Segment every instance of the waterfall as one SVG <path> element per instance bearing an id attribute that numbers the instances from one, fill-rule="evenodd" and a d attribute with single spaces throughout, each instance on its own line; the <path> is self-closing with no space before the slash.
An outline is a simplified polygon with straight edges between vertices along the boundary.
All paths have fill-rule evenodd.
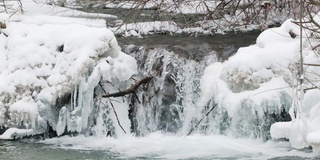
<path id="1" fill-rule="evenodd" d="M 90 71 L 77 87 L 71 97 L 68 105 L 60 110 L 57 126 L 57 131 L 58 135 L 65 133 L 65 128 L 68 133 L 76 132 L 87 135 L 92 135 L 100 137 L 110 136 L 117 137 L 127 134 L 133 134 L 137 136 L 144 136 L 159 131 L 165 134 L 186 135 L 190 132 L 208 135 L 215 134 L 236 137 L 259 138 L 266 140 L 270 138 L 269 128 L 271 124 L 277 121 L 288 121 L 291 117 L 287 114 L 291 104 L 291 96 L 283 91 L 276 91 L 277 96 L 265 96 L 258 90 L 255 92 L 248 91 L 240 93 L 233 93 L 226 83 L 219 79 L 219 75 L 210 75 L 220 73 L 219 65 L 210 65 L 217 62 L 218 58 L 216 52 L 212 51 L 200 58 L 195 59 L 166 50 L 165 48 L 157 47 L 153 49 L 138 48 L 135 46 L 127 46 L 126 51 L 137 60 L 139 74 L 134 75 L 132 79 L 120 81 L 118 77 L 110 76 L 110 65 L 103 62 L 104 66 L 98 65 Z M 102 97 L 103 94 L 119 92 L 129 87 L 137 80 L 148 76 L 153 76 L 153 79 L 148 83 L 139 87 L 135 94 L 129 94 L 123 97 L 107 98 Z M 208 83 L 214 86 L 203 85 L 203 83 Z M 109 64 L 113 60 L 109 58 Z"/>
<path id="2" fill-rule="evenodd" d="M 287 121 L 289 119 L 287 113 L 291 104 L 291 97 L 283 91 L 279 91 L 279 97 L 275 99 L 265 99 L 256 103 L 253 97 L 242 96 L 242 98 L 235 99 L 235 103 L 231 104 L 226 99 L 232 99 L 233 93 L 229 91 L 231 95 L 218 99 L 224 94 L 213 94 L 217 97 L 209 97 L 206 102 L 201 102 L 202 98 L 200 83 L 206 67 L 218 60 L 217 53 L 213 51 L 198 60 L 179 55 L 178 53 L 171 52 L 161 47 L 152 49 L 139 48 L 132 46 L 127 46 L 126 50 L 137 60 L 140 74 L 138 77 L 141 77 L 153 75 L 155 78 L 146 86 L 140 89 L 137 93 L 139 101 L 133 96 L 130 97 L 130 117 L 132 124 L 131 131 L 137 135 L 143 136 L 153 132 L 160 131 L 164 133 L 172 133 L 178 135 L 187 135 L 190 130 L 193 129 L 200 119 L 204 119 L 194 132 L 204 134 L 219 134 L 228 135 L 236 137 L 246 137 L 270 139 L 269 129 L 270 125 L 276 121 L 283 120 Z M 219 105 L 207 116 L 204 115 L 217 103 Z M 234 104 L 233 111 L 228 108 Z"/>
<path id="3" fill-rule="evenodd" d="M 155 77 L 151 83 L 147 86 L 145 90 L 139 92 L 138 96 L 142 103 L 137 102 L 133 102 L 135 117 L 134 115 L 136 130 L 137 134 L 144 135 L 159 130 L 165 132 L 172 132 L 182 134 L 186 133 L 194 124 L 197 118 L 201 118 L 201 111 L 202 109 L 195 105 L 199 99 L 199 88 L 202 71 L 209 63 L 216 61 L 216 57 L 214 53 L 208 54 L 204 60 L 198 62 L 178 55 L 172 52 L 170 52 L 162 48 L 158 48 L 151 50 L 145 50 L 139 51 L 133 55 L 137 59 L 141 76 L 155 75 Z"/>

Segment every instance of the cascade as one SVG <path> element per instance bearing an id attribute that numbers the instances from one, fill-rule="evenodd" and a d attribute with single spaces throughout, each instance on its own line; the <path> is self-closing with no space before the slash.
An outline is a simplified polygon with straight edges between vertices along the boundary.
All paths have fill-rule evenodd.
<path id="1" fill-rule="evenodd" d="M 77 25 L 67 25 L 68 31 L 73 34 L 79 36 L 77 32 L 71 32 L 76 27 L 87 30 L 97 37 L 91 37 L 92 43 L 70 39 L 63 43 L 59 41 L 47 44 L 42 52 L 42 45 L 36 36 L 28 36 L 40 50 L 37 57 L 55 55 L 44 64 L 39 57 L 34 63 L 29 62 L 20 67 L 13 64 L 7 68 L 14 70 L 16 74 L 4 72 L 2 74 L 14 75 L 6 82 L 1 85 L 11 82 L 16 82 L 4 90 L 2 95 L 11 95 L 16 97 L 9 98 L 3 97 L 2 103 L 9 99 L 6 105 L 11 113 L 7 118 L 0 117 L 1 123 L 11 128 L 16 128 L 1 138 L 12 138 L 13 133 L 22 131 L 27 133 L 22 135 L 43 134 L 50 126 L 59 136 L 65 134 L 82 134 L 88 136 L 110 136 L 119 137 L 123 135 L 132 133 L 138 136 L 143 136 L 158 131 L 178 135 L 186 135 L 193 129 L 193 133 L 210 134 L 220 134 L 238 137 L 269 138 L 269 127 L 273 122 L 281 120 L 289 121 L 287 114 L 291 104 L 291 95 L 283 90 L 275 91 L 271 96 L 266 94 L 264 89 L 258 87 L 269 83 L 279 84 L 283 88 L 284 79 L 271 77 L 277 74 L 273 66 L 267 67 L 263 70 L 256 70 L 244 68 L 239 68 L 235 65 L 229 65 L 239 61 L 228 60 L 223 70 L 218 61 L 227 57 L 218 57 L 222 54 L 212 51 L 198 52 L 194 49 L 191 55 L 179 53 L 179 47 L 173 52 L 161 47 L 155 47 L 151 49 L 129 45 L 125 50 L 127 54 L 123 53 L 111 31 L 104 28 L 94 28 Z M 138 80 L 153 75 L 152 81 L 139 87 L 135 94 L 130 94 L 120 97 L 112 97 L 106 98 L 102 95 L 118 92 L 126 89 L 132 85 Z M 30 76 L 31 82 L 16 78 L 18 73 Z M 14 50 L 16 55 L 8 58 L 21 62 L 16 57 L 25 57 L 26 55 Z M 30 28 L 36 35 L 51 34 L 56 32 L 43 32 Z M 13 48 L 17 49 L 14 38 L 8 40 Z M 28 59 L 33 59 L 34 54 L 28 54 Z M 229 66 L 237 69 L 225 71 Z M 10 34 L 14 37 L 17 33 L 12 30 Z M 63 25 L 52 24 L 52 26 L 64 27 Z M 246 52 L 246 48 L 241 48 L 242 53 Z M 47 29 L 57 29 L 48 25 Z M 217 106 L 208 115 L 213 106 Z M 63 33 L 67 31 L 63 29 L 59 29 Z M 86 39 L 87 33 L 82 35 Z M 256 83 L 251 85 L 251 80 Z M 17 39 L 23 39 L 17 35 Z M 20 92 L 14 92 L 16 88 Z M 37 70 L 39 66 L 42 70 Z"/>
<path id="2" fill-rule="evenodd" d="M 172 132 L 181 134 L 185 134 L 191 127 L 195 125 L 197 119 L 201 118 L 201 114 L 202 108 L 196 105 L 200 95 L 199 84 L 200 86 L 200 79 L 203 73 L 202 72 L 207 65 L 217 60 L 216 53 L 212 52 L 203 57 L 201 61 L 197 61 L 188 58 L 182 57 L 175 53 L 167 51 L 163 48 L 156 48 L 151 50 L 142 50 L 135 53 L 132 55 L 137 59 L 139 66 L 140 74 L 145 75 L 154 75 L 155 77 L 151 83 L 146 88 L 138 94 L 141 103 L 135 102 L 132 104 L 134 108 L 136 132 L 141 135 L 160 130 L 164 132 Z"/>
<path id="3" fill-rule="evenodd" d="M 237 137 L 246 137 L 268 139 L 270 138 L 269 128 L 271 124 L 277 121 L 289 121 L 288 111 L 291 105 L 291 96 L 285 92 L 279 91 L 279 97 L 275 98 L 264 99 L 256 103 L 253 97 L 243 97 L 234 104 L 230 104 L 224 99 L 233 99 L 232 94 L 220 99 L 217 98 L 218 93 L 211 97 L 206 95 L 201 90 L 201 83 L 204 72 L 207 66 L 218 60 L 217 53 L 213 51 L 198 60 L 187 58 L 176 53 L 168 51 L 162 47 L 151 49 L 139 49 L 133 46 L 128 46 L 125 50 L 135 57 L 138 63 L 139 72 L 141 77 L 151 75 L 155 76 L 152 82 L 139 91 L 137 94 L 141 102 L 137 102 L 134 97 L 131 97 L 131 102 L 130 109 L 132 126 L 131 131 L 136 134 L 142 136 L 157 131 L 173 133 L 177 135 L 187 135 L 190 130 L 194 127 L 217 102 L 217 106 L 193 132 L 205 134 L 218 134 L 229 135 Z M 235 111 L 230 111 L 230 105 L 234 105 Z"/>
<path id="4" fill-rule="evenodd" d="M 76 88 L 72 94 L 68 105 L 60 110 L 57 126 L 57 131 L 58 135 L 68 132 L 70 133 L 74 132 L 101 137 L 110 136 L 118 137 L 126 134 L 131 133 L 137 136 L 144 136 L 159 131 L 165 134 L 186 135 L 192 130 L 196 133 L 204 134 L 208 135 L 213 134 L 226 135 L 235 137 L 260 138 L 265 140 L 270 139 L 270 125 L 278 121 L 287 121 L 291 119 L 288 113 L 292 99 L 288 93 L 282 90 L 274 92 L 279 96 L 264 96 L 263 89 L 261 95 L 258 90 L 252 97 L 248 95 L 253 93 L 232 91 L 234 84 L 229 88 L 227 83 L 213 79 L 218 75 L 206 75 L 207 67 L 216 72 L 207 72 L 210 73 L 219 73 L 221 69 L 216 67 L 220 65 L 209 65 L 217 63 L 218 58 L 218 54 L 214 51 L 205 54 L 202 58 L 192 59 L 167 50 L 161 47 L 157 47 L 152 49 L 138 48 L 137 46 L 129 45 L 124 50 L 130 55 L 134 57 L 137 61 L 139 73 L 129 80 L 120 81 L 118 77 L 110 77 L 108 66 L 97 66 L 91 70 Z M 123 97 L 111 98 L 103 98 L 102 95 L 109 93 L 114 93 L 126 89 L 135 82 L 131 79 L 137 80 L 149 76 L 155 77 L 148 83 L 139 87 L 135 94 L 129 94 Z M 203 81 L 213 81 L 205 83 L 212 83 L 220 87 L 202 86 Z M 214 106 L 216 106 L 210 114 L 204 115 Z M 208 87 L 210 91 L 203 91 L 204 87 Z M 109 63 L 112 63 L 112 58 L 109 57 Z M 220 93 L 210 93 L 213 90 Z M 199 120 L 204 120 L 198 124 Z M 208 76 L 209 80 L 204 78 Z"/>

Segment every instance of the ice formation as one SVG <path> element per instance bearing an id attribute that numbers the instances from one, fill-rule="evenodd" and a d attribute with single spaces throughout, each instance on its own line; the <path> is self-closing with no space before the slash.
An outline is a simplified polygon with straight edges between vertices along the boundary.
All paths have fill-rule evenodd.
<path id="1" fill-rule="evenodd" d="M 311 83 L 309 79 L 316 80 L 320 77 L 312 73 L 319 73 L 319 69 L 313 66 L 304 66 L 304 74 L 302 78 L 306 79 L 302 85 L 298 85 L 300 79 L 298 71 L 299 69 L 299 38 L 291 37 L 289 33 L 294 33 L 298 36 L 303 36 L 303 53 L 304 63 L 309 64 L 314 64 L 319 60 L 316 53 L 312 51 L 312 45 L 318 42 L 312 39 L 307 39 L 311 34 L 308 30 L 304 30 L 302 35 L 299 35 L 299 26 L 293 23 L 294 20 L 289 19 L 281 25 L 281 27 L 269 29 L 260 34 L 256 44 L 246 47 L 240 48 L 237 53 L 222 64 L 222 69 L 219 81 L 215 83 L 212 92 L 215 102 L 219 103 L 219 106 L 225 108 L 228 114 L 235 120 L 244 121 L 245 117 L 238 119 L 238 114 L 247 108 L 247 114 L 255 114 L 259 117 L 264 117 L 271 113 L 281 115 L 285 112 L 290 114 L 291 121 L 287 122 L 278 122 L 273 124 L 270 129 L 272 138 L 288 138 L 293 148 L 303 148 L 308 146 L 312 146 L 315 152 L 319 152 L 319 110 L 319 89 L 305 90 L 304 89 L 318 84 L 318 82 Z M 215 70 L 205 73 L 203 77 L 210 77 L 210 74 L 217 74 Z M 218 80 L 210 78 L 211 82 Z M 203 93 L 202 97 L 208 95 Z M 245 125 L 239 123 L 235 122 L 239 125 Z M 233 128 L 237 128 L 236 124 Z"/>
<path id="2" fill-rule="evenodd" d="M 82 19 L 68 18 L 49 16 L 29 16 L 23 19 L 9 18 L 9 15 L 1 14 L 1 22 L 6 24 L 6 28 L 1 30 L 0 38 L 1 62 L 0 67 L 1 71 L 0 78 L 1 125 L 7 128 L 14 128 L 27 129 L 28 134 L 36 134 L 43 133 L 47 128 L 47 122 L 59 135 L 64 133 L 66 126 L 68 131 L 73 131 L 82 132 L 89 128 L 89 118 L 93 109 L 93 101 L 94 89 L 98 84 L 100 80 L 125 82 L 136 72 L 136 63 L 133 58 L 122 53 L 112 32 L 99 22 L 86 22 Z M 72 96 L 74 102 L 69 104 L 67 99 L 63 99 L 71 93 L 75 93 Z M 8 138 L 8 132 L 18 133 L 18 130 L 9 130 L 0 138 Z M 56 119 L 56 110 L 60 111 L 58 119 Z"/>

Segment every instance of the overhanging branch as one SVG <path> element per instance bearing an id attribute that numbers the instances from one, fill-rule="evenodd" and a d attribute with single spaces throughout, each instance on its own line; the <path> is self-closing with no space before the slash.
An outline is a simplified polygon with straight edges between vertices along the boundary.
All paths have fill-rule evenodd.
<path id="1" fill-rule="evenodd" d="M 138 81 L 130 87 L 122 91 L 121 91 L 114 93 L 113 93 L 102 95 L 103 98 L 112 97 L 119 97 L 124 96 L 128 94 L 134 93 L 138 88 L 140 86 L 143 84 L 145 84 L 149 82 L 151 80 L 152 80 L 153 77 L 146 77 Z"/>

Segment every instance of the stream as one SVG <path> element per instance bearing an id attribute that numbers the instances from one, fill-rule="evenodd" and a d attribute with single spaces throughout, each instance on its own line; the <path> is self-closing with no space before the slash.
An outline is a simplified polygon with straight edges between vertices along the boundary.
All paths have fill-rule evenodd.
<path id="1" fill-rule="evenodd" d="M 270 141 L 261 128 L 257 134 L 255 130 L 249 130 L 251 126 L 243 126 L 240 131 L 232 130 L 229 119 L 223 115 L 223 111 L 214 111 L 218 116 L 211 114 L 196 133 L 188 137 L 186 134 L 203 115 L 202 110 L 196 110 L 195 104 L 199 99 L 199 81 L 206 66 L 217 61 L 223 62 L 235 53 L 239 48 L 254 44 L 260 32 L 230 33 L 223 35 L 202 36 L 176 35 L 149 35 L 142 38 L 126 37 L 128 38 L 117 37 L 119 44 L 123 51 L 133 56 L 137 59 L 140 77 L 156 72 L 158 76 L 152 86 L 137 94 L 142 103 L 133 102 L 129 104 L 141 109 L 130 111 L 131 116 L 131 133 L 119 138 L 106 136 L 100 137 L 86 137 L 82 135 L 74 136 L 64 136 L 48 139 L 31 139 L 12 141 L 0 141 L 0 159 L 13 160 L 29 160 L 34 159 L 57 160 L 78 160 L 82 159 L 89 160 L 122 159 L 245 159 L 263 159 L 282 160 L 289 159 L 296 160 L 313 158 L 312 150 L 308 148 L 301 150 L 292 149 L 288 141 Z M 249 115 L 239 114 L 240 119 Z M 105 14 L 111 11 L 98 11 Z M 235 137 L 227 136 L 231 132 Z M 252 118 L 242 123 L 251 122 Z M 210 107 L 211 103 L 204 107 Z"/>

